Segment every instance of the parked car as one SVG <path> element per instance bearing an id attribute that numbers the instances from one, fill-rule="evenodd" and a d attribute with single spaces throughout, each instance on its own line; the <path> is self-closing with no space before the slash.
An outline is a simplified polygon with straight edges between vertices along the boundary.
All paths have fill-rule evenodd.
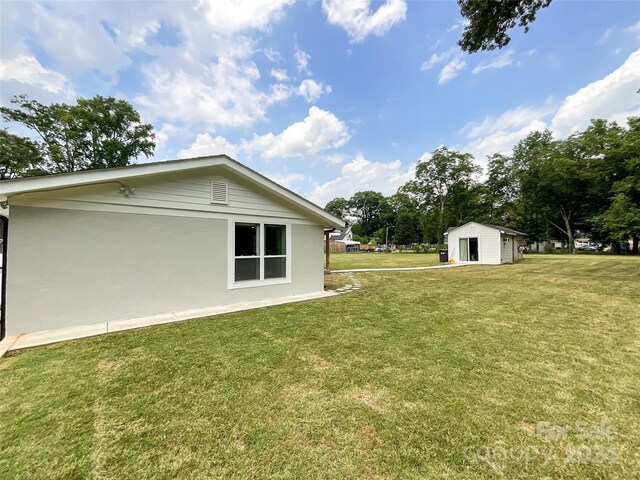
<path id="1" fill-rule="evenodd" d="M 577 251 L 586 251 L 593 252 L 598 250 L 598 246 L 595 244 L 591 243 L 581 242 L 576 248 Z"/>

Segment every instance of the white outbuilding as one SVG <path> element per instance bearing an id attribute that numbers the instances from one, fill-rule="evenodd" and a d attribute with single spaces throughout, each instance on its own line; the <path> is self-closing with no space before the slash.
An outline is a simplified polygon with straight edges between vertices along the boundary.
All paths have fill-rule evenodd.
<path id="1" fill-rule="evenodd" d="M 344 228 L 344 222 L 305 199 L 225 155 L 133 165 L 127 167 L 0 181 L 0 220 L 2 236 L 2 263 L 0 337 L 45 332 L 40 343 L 105 333 L 140 326 L 206 316 L 225 311 L 326 296 L 323 283 L 323 242 L 325 228 Z"/>
<path id="2" fill-rule="evenodd" d="M 506 227 L 496 225 L 473 222 L 469 222 L 461 226 L 449 228 L 445 235 L 445 241 L 448 246 L 448 258 L 456 263 L 502 264 L 507 263 L 513 263 L 521 260 L 520 246 L 525 244 L 525 233 Z"/>

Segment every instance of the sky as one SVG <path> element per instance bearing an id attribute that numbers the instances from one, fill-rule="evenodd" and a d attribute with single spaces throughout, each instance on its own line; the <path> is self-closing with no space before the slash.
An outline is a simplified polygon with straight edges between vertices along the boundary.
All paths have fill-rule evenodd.
<path id="1" fill-rule="evenodd" d="M 73 102 L 77 97 L 112 96 L 128 100 L 155 129 L 157 146 L 154 157 L 137 159 L 138 163 L 225 153 L 318 204 L 362 190 L 376 190 L 388 195 L 413 177 L 416 164 L 442 145 L 473 154 L 478 164 L 485 167 L 487 154 L 506 153 L 529 132 L 549 128 L 559 139 L 585 128 L 593 117 L 625 123 L 627 117 L 640 115 L 640 4 L 635 1 L 556 1 L 541 11 L 527 34 L 515 28 L 510 45 L 498 51 L 467 54 L 456 46 L 464 26 L 456 1 L 353 0 L 300 2 L 289 0 L 236 0 L 141 2 L 16 2 L 0 1 L 0 104 L 7 106 L 13 95 L 25 94 L 42 102 Z M 4 124 L 12 133 L 27 134 L 20 126 Z"/>

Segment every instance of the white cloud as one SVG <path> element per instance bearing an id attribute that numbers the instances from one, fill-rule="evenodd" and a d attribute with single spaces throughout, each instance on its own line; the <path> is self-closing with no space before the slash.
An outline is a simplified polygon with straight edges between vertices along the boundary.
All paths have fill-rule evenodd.
<path id="1" fill-rule="evenodd" d="M 275 63 L 280 63 L 284 62 L 284 59 L 280 52 L 277 51 L 272 48 L 268 48 L 266 49 L 262 49 L 260 50 L 270 62 Z"/>
<path id="2" fill-rule="evenodd" d="M 499 69 L 504 68 L 510 66 L 514 63 L 514 56 L 515 52 L 513 50 L 509 50 L 488 61 L 479 64 L 473 69 L 472 73 L 476 74 L 481 72 L 485 70 L 494 69 Z"/>
<path id="3" fill-rule="evenodd" d="M 135 27 L 129 35 L 128 38 L 128 42 L 131 47 L 141 48 L 146 46 L 147 37 L 151 34 L 157 33 L 160 27 L 160 23 L 156 20 L 150 20 L 152 21 L 145 22 L 140 25 Z"/>
<path id="4" fill-rule="evenodd" d="M 602 46 L 607 43 L 607 42 L 616 29 L 612 27 L 608 27 L 605 31 L 601 36 L 596 42 L 597 47 L 598 46 Z"/>
<path id="5" fill-rule="evenodd" d="M 349 159 L 351 155 L 344 153 L 333 153 L 329 154 L 323 154 L 318 156 L 322 161 L 330 165 L 337 165 L 342 163 Z"/>
<path id="6" fill-rule="evenodd" d="M 62 74 L 43 67 L 35 57 L 31 55 L 20 55 L 10 60 L 3 60 L 0 64 L 0 80 L 7 81 L 14 81 L 19 83 L 38 87 L 49 93 L 59 94 L 63 94 L 68 97 L 73 96 L 73 90 L 65 76 Z"/>
<path id="7" fill-rule="evenodd" d="M 627 33 L 640 33 L 640 21 L 638 21 L 638 22 L 625 28 L 624 31 Z"/>
<path id="8" fill-rule="evenodd" d="M 265 117 L 267 106 L 287 99 L 289 95 L 287 88 L 273 87 L 268 94 L 257 89 L 256 82 L 260 77 L 260 73 L 256 65 L 250 58 L 252 50 L 249 42 L 244 45 L 238 43 L 231 49 L 220 53 L 216 62 L 207 64 L 196 61 L 185 62 L 180 66 L 172 66 L 156 61 L 142 69 L 148 84 L 147 93 L 134 99 L 151 118 L 162 118 L 172 121 L 177 120 L 210 125 L 233 126 L 248 126 Z"/>
<path id="9" fill-rule="evenodd" d="M 573 94 L 568 96 L 561 102 L 555 102 L 549 99 L 541 107 L 522 106 L 508 110 L 497 116 L 487 116 L 482 122 L 470 122 L 459 131 L 467 138 L 467 144 L 456 148 L 472 153 L 481 165 L 485 164 L 487 155 L 510 152 L 515 144 L 531 132 L 551 129 L 556 137 L 563 138 L 587 127 L 592 119 L 600 118 L 625 124 L 628 117 L 640 115 L 640 95 L 636 95 L 640 63 L 640 49 L 630 55 L 623 65 L 603 78 L 593 82 Z"/>
<path id="10" fill-rule="evenodd" d="M 353 160 L 342 167 L 340 176 L 322 184 L 316 184 L 313 190 L 306 196 L 312 201 L 319 205 L 324 205 L 333 198 L 338 197 L 348 198 L 358 191 L 369 190 L 378 191 L 386 195 L 395 193 L 398 188 L 415 176 L 415 163 L 404 169 L 400 160 L 394 160 L 390 162 L 373 162 L 365 158 L 362 154 L 358 154 Z"/>
<path id="11" fill-rule="evenodd" d="M 553 104 L 552 99 L 548 99 L 546 103 L 541 107 L 520 106 L 514 109 L 507 110 L 498 116 L 488 116 L 481 122 L 470 122 L 463 127 L 460 131 L 468 138 L 475 138 L 490 135 L 501 131 L 519 129 L 527 125 L 536 120 L 541 120 L 553 113 L 558 106 Z"/>
<path id="12" fill-rule="evenodd" d="M 284 8 L 292 4 L 294 0 L 200 0 L 198 8 L 204 11 L 208 23 L 216 33 L 232 34 L 249 29 L 265 30 L 270 24 L 277 21 L 282 17 Z"/>
<path id="13" fill-rule="evenodd" d="M 301 50 L 296 46 L 294 53 L 294 59 L 295 59 L 298 71 L 301 74 L 312 75 L 308 68 L 308 65 L 311 58 L 309 54 Z"/>
<path id="14" fill-rule="evenodd" d="M 296 184 L 307 180 L 306 176 L 300 173 L 288 173 L 284 174 L 278 173 L 266 173 L 265 176 L 279 184 L 287 188 L 291 189 Z"/>
<path id="15" fill-rule="evenodd" d="M 467 19 L 461 19 L 446 29 L 447 32 L 452 32 L 464 27 L 465 27 L 469 24 L 469 20 Z"/>
<path id="16" fill-rule="evenodd" d="M 282 69 L 280 69 L 272 68 L 270 73 L 272 77 L 276 80 L 280 82 L 283 82 L 289 80 L 288 74 L 287 74 L 286 70 Z"/>
<path id="17" fill-rule="evenodd" d="M 406 17 L 407 5 L 404 0 L 388 0 L 374 12 L 371 11 L 371 0 L 351 0 L 347 1 L 335 0 L 323 0 L 322 7 L 330 24 L 339 26 L 345 30 L 352 42 L 361 42 L 369 35 L 383 36 L 392 26 L 403 21 Z"/>
<path id="18" fill-rule="evenodd" d="M 89 70 L 96 70 L 107 76 L 112 76 L 122 69 L 131 64 L 131 59 L 126 54 L 124 48 L 115 41 L 105 29 L 99 16 L 95 14 L 85 16 L 72 14 L 71 4 L 64 2 L 54 5 L 55 11 L 35 4 L 33 11 L 33 32 L 39 45 L 60 65 L 64 72 L 79 73 Z"/>
<path id="19" fill-rule="evenodd" d="M 305 99 L 306 103 L 312 103 L 318 100 L 323 93 L 327 93 L 327 94 L 331 92 L 331 87 L 327 85 L 325 86 L 322 82 L 318 83 L 311 79 L 306 79 L 301 82 L 298 88 L 298 94 Z"/>
<path id="20" fill-rule="evenodd" d="M 282 16 L 293 0 L 260 0 L 243 2 L 217 1 L 176 5 L 170 2 L 130 2 L 125 10 L 113 2 L 54 2 L 45 6 L 30 2 L 15 3 L 3 10 L 3 26 L 1 31 L 2 61 L 24 55 L 41 58 L 31 54 L 29 45 L 34 44 L 47 53 L 47 66 L 65 77 L 83 82 L 90 81 L 98 91 L 123 95 L 120 90 L 128 85 L 117 74 L 132 65 L 132 58 L 137 58 L 132 72 L 140 74 L 144 80 L 135 86 L 137 94 L 131 94 L 134 105 L 150 122 L 195 125 L 204 132 L 218 126 L 245 127 L 265 118 L 267 110 L 273 105 L 299 95 L 307 99 L 317 99 L 317 90 L 308 85 L 299 90 L 299 86 L 267 85 L 259 81 L 261 73 L 256 64 L 255 55 L 263 53 L 276 62 L 281 59 L 276 51 L 257 49 L 250 30 L 265 30 Z M 35 99 L 59 101 L 54 95 L 44 90 L 26 89 L 21 92 L 16 79 L 2 85 L 2 102 L 10 94 L 36 92 Z M 60 76 L 48 75 L 47 90 L 58 89 Z M 284 82 L 286 70 L 275 68 L 276 82 Z M 133 50 L 146 53 L 144 58 L 131 57 Z M 154 39 L 161 30 L 166 33 L 159 42 Z M 328 86 L 322 85 L 322 93 L 328 92 Z"/>
<path id="21" fill-rule="evenodd" d="M 156 147 L 156 155 L 157 152 L 165 149 L 170 141 L 176 138 L 184 137 L 188 135 L 188 131 L 185 127 L 180 127 L 170 123 L 164 123 L 159 130 L 157 130 L 155 135 Z"/>
<path id="22" fill-rule="evenodd" d="M 271 86 L 269 97 L 269 103 L 271 104 L 285 101 L 290 98 L 293 92 L 294 92 L 294 88 L 289 85 L 283 84 L 275 84 Z"/>
<path id="23" fill-rule="evenodd" d="M 602 118 L 620 121 L 631 115 L 637 115 L 640 109 L 640 97 L 637 93 L 640 70 L 640 50 L 636 50 L 627 59 L 623 65 L 603 78 L 589 84 L 575 93 L 566 97 L 553 119 L 551 126 L 555 133 L 561 136 L 569 135 L 586 127 L 592 118 Z"/>
<path id="24" fill-rule="evenodd" d="M 466 67 L 466 62 L 460 58 L 456 57 L 443 67 L 439 75 L 438 84 L 444 84 L 448 82 L 459 75 L 461 71 Z"/>
<path id="25" fill-rule="evenodd" d="M 178 158 L 188 158 L 221 154 L 226 154 L 235 158 L 239 151 L 239 147 L 236 145 L 231 143 L 221 136 L 212 137 L 207 133 L 198 134 L 194 143 L 189 148 L 183 149 L 178 152 Z"/>
<path id="26" fill-rule="evenodd" d="M 457 50 L 455 47 L 449 49 L 440 53 L 436 53 L 432 54 L 430 58 L 422 63 L 420 70 L 423 71 L 431 69 L 431 68 L 449 58 L 455 54 Z"/>
<path id="27" fill-rule="evenodd" d="M 541 131 L 547 128 L 547 124 L 541 120 L 532 120 L 526 124 L 521 126 L 515 126 L 514 129 L 505 128 L 496 130 L 484 136 L 476 138 L 459 149 L 463 151 L 473 154 L 477 162 L 484 167 L 486 164 L 486 156 L 498 153 L 509 154 L 515 144 L 530 133 L 536 131 Z"/>
<path id="28" fill-rule="evenodd" d="M 325 150 L 338 148 L 344 146 L 350 138 L 346 124 L 329 111 L 322 110 L 313 105 L 309 110 L 308 115 L 303 121 L 292 124 L 279 134 L 268 133 L 264 135 L 254 135 L 252 139 L 243 144 L 243 148 L 250 151 L 259 152 L 263 158 L 290 157 L 312 156 Z"/>
<path id="29" fill-rule="evenodd" d="M 306 103 L 313 103 L 319 99 L 323 94 L 327 94 L 331 92 L 331 86 L 326 85 L 322 82 L 317 82 L 312 79 L 304 79 L 297 87 L 281 83 L 271 85 L 271 90 L 268 99 L 268 103 L 271 104 L 285 101 L 293 95 L 296 95 L 302 97 Z"/>
<path id="30" fill-rule="evenodd" d="M 350 138 L 346 124 L 340 120 L 331 112 L 322 110 L 313 105 L 309 110 L 308 115 L 304 120 L 294 123 L 278 134 L 269 133 L 262 135 L 254 134 L 250 140 L 242 140 L 236 144 L 232 143 L 220 135 L 213 137 L 208 133 L 197 134 L 195 142 L 191 146 L 180 151 L 177 157 L 182 158 L 211 155 L 225 153 L 231 156 L 236 156 L 241 152 L 249 154 L 254 153 L 260 154 L 262 158 L 269 159 L 274 158 L 311 157 L 326 160 L 331 163 L 332 157 L 325 158 L 318 153 L 344 146 Z"/>

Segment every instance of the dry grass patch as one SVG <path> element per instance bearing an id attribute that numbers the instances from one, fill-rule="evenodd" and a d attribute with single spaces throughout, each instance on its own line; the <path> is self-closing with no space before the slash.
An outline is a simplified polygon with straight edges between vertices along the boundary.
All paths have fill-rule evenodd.
<path id="1" fill-rule="evenodd" d="M 333 273 L 334 274 L 324 274 L 324 290 L 335 290 L 343 287 L 347 285 L 352 285 L 351 279 L 345 275 Z"/>

